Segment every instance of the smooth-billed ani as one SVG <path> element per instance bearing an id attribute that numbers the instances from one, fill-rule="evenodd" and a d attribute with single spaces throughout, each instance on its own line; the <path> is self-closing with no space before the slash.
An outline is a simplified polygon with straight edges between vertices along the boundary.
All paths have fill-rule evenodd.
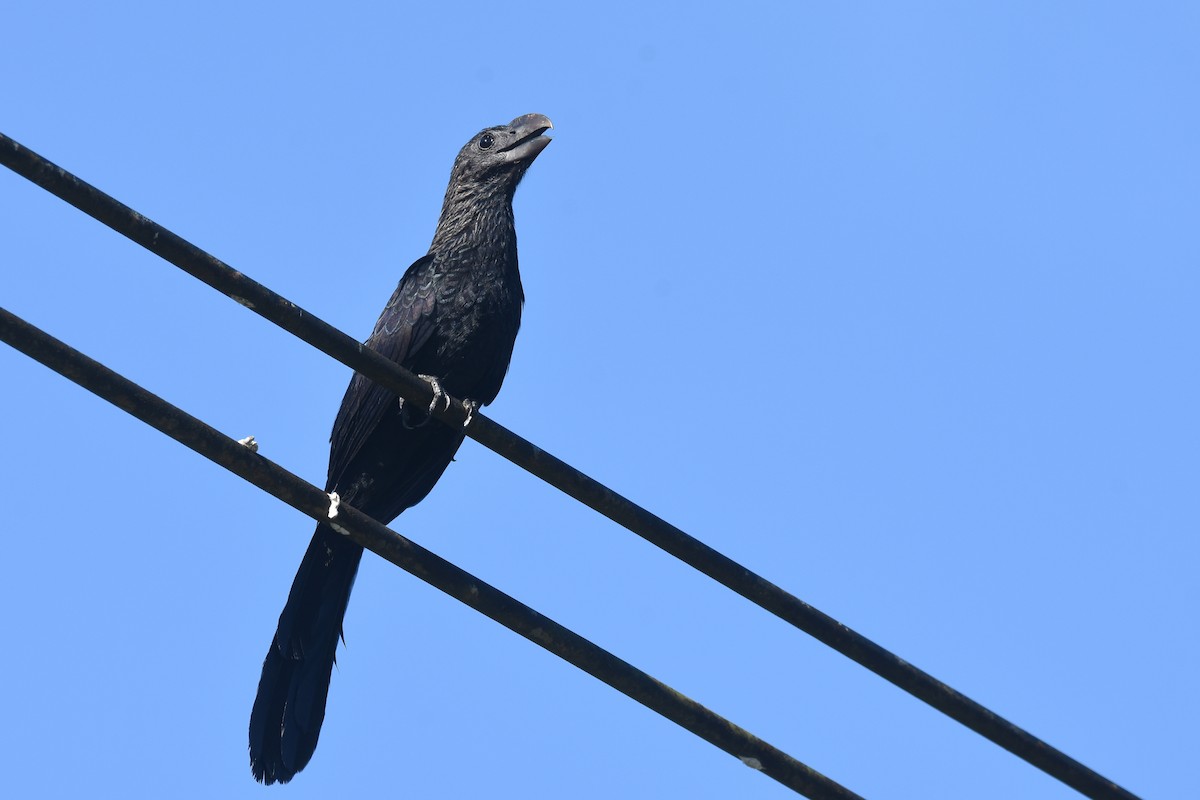
<path id="1" fill-rule="evenodd" d="M 530 114 L 478 133 L 462 148 L 453 166 L 438 225 L 429 252 L 407 269 L 365 344 L 415 373 L 434 378 L 443 392 L 486 405 L 496 397 L 508 366 L 520 321 L 523 300 L 511 199 L 527 168 L 550 141 L 543 134 L 552 124 L 546 116 Z M 324 524 L 318 526 L 297 573 L 264 664 L 248 730 L 253 776 L 264 783 L 287 782 L 308 763 L 315 749 L 323 719 L 336 646 L 363 549 Z M 396 394 L 355 373 L 334 422 L 326 490 L 385 524 L 426 496 L 451 461 L 465 434 L 430 418 L 428 410 L 403 402 Z"/>

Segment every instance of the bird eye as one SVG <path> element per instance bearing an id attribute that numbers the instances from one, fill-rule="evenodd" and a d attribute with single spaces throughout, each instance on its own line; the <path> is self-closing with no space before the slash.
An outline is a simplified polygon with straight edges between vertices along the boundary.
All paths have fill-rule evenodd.
<path id="1" fill-rule="evenodd" d="M 493 135 L 489 133 L 485 133 L 480 139 L 479 144 L 480 149 L 487 150 L 491 148 L 495 143 L 495 139 Z"/>

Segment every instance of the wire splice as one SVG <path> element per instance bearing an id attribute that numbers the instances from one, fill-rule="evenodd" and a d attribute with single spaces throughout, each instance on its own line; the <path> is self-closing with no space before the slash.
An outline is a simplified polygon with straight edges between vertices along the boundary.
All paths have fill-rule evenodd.
<path id="1" fill-rule="evenodd" d="M 323 524 L 336 515 L 338 531 L 402 569 L 487 616 L 746 763 L 748 758 L 761 765 L 757 768 L 780 783 L 813 800 L 863 800 L 858 795 L 572 631 L 395 532 L 332 495 L 326 493 L 175 406 L 0 307 L 0 338 L 20 351 Z"/>

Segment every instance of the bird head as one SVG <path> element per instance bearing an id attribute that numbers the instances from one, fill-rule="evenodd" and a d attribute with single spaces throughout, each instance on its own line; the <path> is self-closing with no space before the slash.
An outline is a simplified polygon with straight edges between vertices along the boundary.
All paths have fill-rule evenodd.
<path id="1" fill-rule="evenodd" d="M 455 162 L 451 177 L 451 185 L 485 185 L 514 190 L 528 167 L 551 141 L 544 133 L 552 127 L 550 119 L 540 114 L 526 114 L 505 125 L 489 127 L 476 134 L 461 150 Z"/>

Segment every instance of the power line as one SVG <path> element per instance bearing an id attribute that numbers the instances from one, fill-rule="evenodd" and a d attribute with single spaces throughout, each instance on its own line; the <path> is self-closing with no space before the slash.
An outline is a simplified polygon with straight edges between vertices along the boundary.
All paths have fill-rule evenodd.
<path id="1" fill-rule="evenodd" d="M 815 638 L 1093 800 L 1137 800 L 1135 795 L 877 644 L 481 414 L 474 413 L 466 434 L 504 457 Z M 346 365 L 413 402 L 426 405 L 433 399 L 429 384 L 185 240 L 0 133 L 0 163 Z M 448 424 L 463 425 L 469 413 L 457 399 L 439 418 Z"/>
<path id="2" fill-rule="evenodd" d="M 399 534 L 347 504 L 337 504 L 333 523 L 337 530 L 364 547 L 584 671 L 797 792 L 815 800 L 863 800 L 858 795 L 577 634 Z M 318 521 L 330 523 L 331 497 L 273 462 L 0 307 L 0 339 L 119 408 Z"/>

